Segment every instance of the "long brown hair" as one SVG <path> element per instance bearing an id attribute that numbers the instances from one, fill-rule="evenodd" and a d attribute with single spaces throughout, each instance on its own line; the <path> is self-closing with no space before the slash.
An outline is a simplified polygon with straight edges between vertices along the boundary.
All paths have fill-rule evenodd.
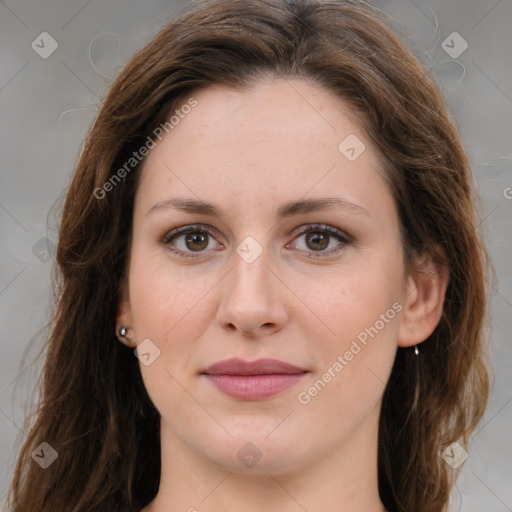
<path id="1" fill-rule="evenodd" d="M 97 511 L 140 510 L 157 495 L 160 473 L 159 416 L 145 390 L 135 356 L 114 337 L 117 303 L 129 248 L 133 206 L 140 164 L 122 175 L 121 184 L 104 186 L 175 108 L 197 89 L 220 83 L 234 88 L 251 87 L 261 77 L 303 77 L 314 81 L 350 104 L 360 114 L 364 129 L 385 162 L 386 174 L 399 210 L 405 259 L 412 266 L 414 254 L 428 254 L 448 269 L 450 276 L 442 318 L 434 333 L 422 344 L 419 358 L 409 349 L 400 349 L 384 394 L 379 433 L 378 472 L 380 497 L 389 512 L 438 512 L 445 510 L 456 473 L 440 455 L 454 441 L 465 447 L 485 408 L 489 387 L 485 336 L 487 256 L 479 235 L 470 164 L 436 83 L 380 12 L 363 2 L 344 0 L 211 0 L 200 4 L 166 27 L 130 60 L 110 89 L 89 135 L 68 192 L 62 216 L 57 256 L 59 278 L 58 301 L 49 336 L 39 403 L 26 427 L 30 429 L 19 456 L 10 492 L 10 507 L 14 512 Z M 58 459 L 44 471 L 31 459 L 31 452 L 44 441 L 58 452 Z"/>

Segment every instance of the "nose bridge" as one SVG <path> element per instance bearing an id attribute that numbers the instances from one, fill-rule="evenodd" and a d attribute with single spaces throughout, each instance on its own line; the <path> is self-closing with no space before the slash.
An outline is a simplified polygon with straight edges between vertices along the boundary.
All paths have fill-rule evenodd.
<path id="1" fill-rule="evenodd" d="M 270 270 L 269 251 L 260 246 L 259 250 L 251 240 L 246 240 L 237 247 L 237 254 L 232 255 L 234 268 L 225 284 L 218 314 L 218 321 L 225 328 L 236 329 L 244 333 L 253 333 L 261 328 L 278 328 L 286 319 L 286 308 L 280 297 L 279 289 L 279 282 Z"/>
<path id="2" fill-rule="evenodd" d="M 268 267 L 269 263 L 268 250 L 262 251 L 260 255 L 256 255 L 252 247 L 249 252 L 245 254 L 251 257 L 247 257 L 240 253 L 244 247 L 241 243 L 234 257 L 234 269 L 229 284 L 231 297 L 237 300 L 239 305 L 242 306 L 242 301 L 248 301 L 254 305 L 260 304 L 260 307 L 271 300 L 271 286 L 269 282 L 269 277 L 270 271 Z"/>

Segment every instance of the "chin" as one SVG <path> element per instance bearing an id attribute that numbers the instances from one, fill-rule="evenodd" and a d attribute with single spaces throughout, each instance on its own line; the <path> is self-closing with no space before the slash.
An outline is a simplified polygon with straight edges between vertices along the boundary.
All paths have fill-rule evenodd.
<path id="1" fill-rule="evenodd" d="M 299 434 L 295 436 L 283 430 L 279 435 L 275 429 L 276 423 L 272 427 L 259 430 L 253 427 L 240 430 L 234 433 L 231 429 L 227 429 L 233 434 L 233 438 L 226 439 L 227 435 L 220 439 L 210 439 L 207 445 L 198 447 L 203 456 L 209 459 L 215 464 L 226 470 L 241 474 L 260 475 L 291 473 L 298 470 L 301 465 L 307 466 L 307 453 L 303 453 L 301 448 L 307 445 Z"/>

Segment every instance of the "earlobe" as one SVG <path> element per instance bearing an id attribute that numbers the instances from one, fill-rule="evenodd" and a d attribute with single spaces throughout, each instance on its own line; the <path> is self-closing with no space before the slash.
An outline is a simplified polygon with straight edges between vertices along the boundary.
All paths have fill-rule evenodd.
<path id="1" fill-rule="evenodd" d="M 126 283 L 123 283 L 118 304 L 118 309 L 116 317 L 116 336 L 120 342 L 129 347 L 133 347 L 137 345 L 133 337 L 132 327 L 132 317 L 130 303 L 128 299 L 127 288 Z"/>
<path id="2" fill-rule="evenodd" d="M 137 345 L 136 341 L 131 337 L 130 338 L 129 331 L 131 330 L 131 326 L 124 325 L 117 329 L 117 336 L 120 342 L 124 344 L 129 347 L 136 347 Z"/>
<path id="3" fill-rule="evenodd" d="M 402 347 L 409 347 L 425 341 L 432 333 L 438 325 L 442 315 L 446 290 L 448 285 L 449 276 L 446 268 L 433 262 L 430 257 L 424 259 L 422 263 L 416 266 L 416 270 L 408 277 L 407 293 L 398 333 L 398 345 Z"/>

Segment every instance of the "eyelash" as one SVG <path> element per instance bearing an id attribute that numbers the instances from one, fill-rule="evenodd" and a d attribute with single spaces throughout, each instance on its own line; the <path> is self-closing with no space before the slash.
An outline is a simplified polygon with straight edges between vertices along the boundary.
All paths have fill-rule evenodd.
<path id="1" fill-rule="evenodd" d="M 336 249 L 327 252 L 323 250 L 317 251 L 309 251 L 309 258 L 323 258 L 322 254 L 332 256 L 340 253 L 349 245 L 353 242 L 352 238 L 340 230 L 324 224 L 311 224 L 304 227 L 298 228 L 294 233 L 294 240 L 302 235 L 310 233 L 318 233 L 327 235 L 336 239 L 340 242 L 340 247 Z M 170 252 L 184 258 L 197 258 L 202 251 L 197 251 L 198 255 L 194 255 L 193 251 L 189 252 L 179 250 L 169 247 L 169 243 L 174 239 L 180 236 L 193 233 L 205 234 L 213 238 L 215 238 L 212 230 L 207 226 L 198 224 L 177 228 L 168 233 L 162 238 L 161 243 L 167 247 Z"/>

